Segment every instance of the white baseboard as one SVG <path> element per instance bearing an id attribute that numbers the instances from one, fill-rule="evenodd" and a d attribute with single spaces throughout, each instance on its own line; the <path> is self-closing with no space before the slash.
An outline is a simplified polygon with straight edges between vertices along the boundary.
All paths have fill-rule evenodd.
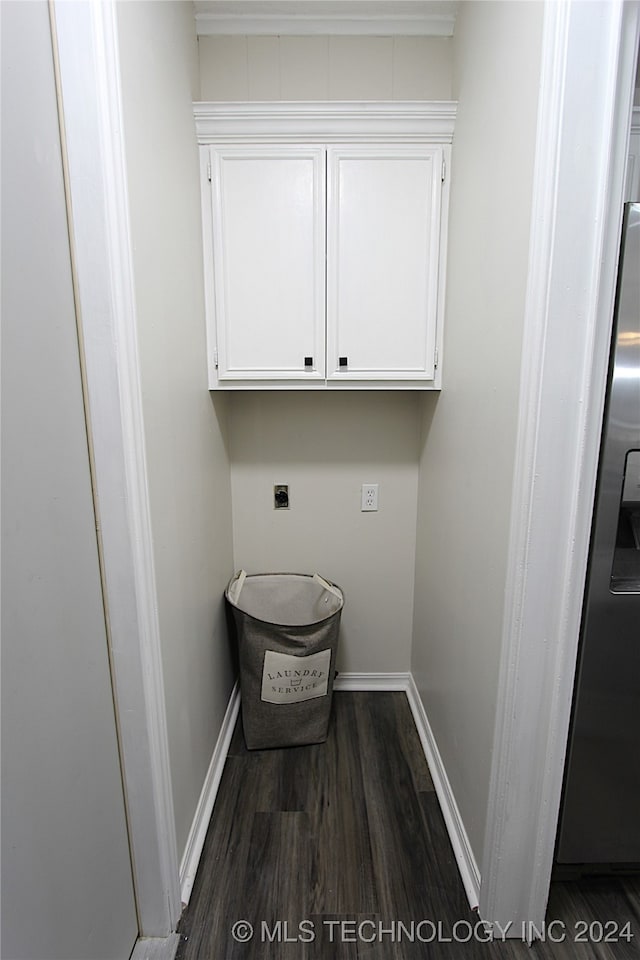
<path id="1" fill-rule="evenodd" d="M 411 678 L 410 673 L 369 673 L 339 672 L 334 682 L 334 691 L 372 691 L 376 690 L 393 691 L 407 691 Z"/>
<path id="2" fill-rule="evenodd" d="M 227 755 L 240 707 L 240 684 L 236 681 L 231 693 L 219 735 L 214 749 L 185 848 L 180 867 L 181 899 L 184 905 L 188 904 L 197 870 Z"/>
<path id="3" fill-rule="evenodd" d="M 179 934 L 173 933 L 165 938 L 139 938 L 135 946 L 132 954 L 130 960 L 174 960 L 180 940 Z"/>
<path id="4" fill-rule="evenodd" d="M 457 863 L 471 910 L 477 909 L 479 901 L 480 883 L 480 874 L 459 809 L 421 699 L 412 675 L 410 675 L 407 691 L 408 700 L 422 745 Z"/>

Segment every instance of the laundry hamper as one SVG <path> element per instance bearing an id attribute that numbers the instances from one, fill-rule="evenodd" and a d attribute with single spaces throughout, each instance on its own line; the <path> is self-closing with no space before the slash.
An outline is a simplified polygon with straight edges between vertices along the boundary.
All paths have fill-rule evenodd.
<path id="1" fill-rule="evenodd" d="M 327 739 L 331 708 L 340 617 L 344 601 L 342 589 L 318 575 L 275 573 L 248 575 L 242 570 L 229 583 L 225 593 L 237 629 L 243 726 L 246 745 L 250 749 L 296 746 L 323 742 Z"/>

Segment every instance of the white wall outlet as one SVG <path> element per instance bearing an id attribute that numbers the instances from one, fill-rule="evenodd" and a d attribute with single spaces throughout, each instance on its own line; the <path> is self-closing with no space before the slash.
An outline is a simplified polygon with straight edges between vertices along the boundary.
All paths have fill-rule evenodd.
<path id="1" fill-rule="evenodd" d="M 362 485 L 361 492 L 361 512 L 372 512 L 378 510 L 378 483 L 368 483 Z"/>

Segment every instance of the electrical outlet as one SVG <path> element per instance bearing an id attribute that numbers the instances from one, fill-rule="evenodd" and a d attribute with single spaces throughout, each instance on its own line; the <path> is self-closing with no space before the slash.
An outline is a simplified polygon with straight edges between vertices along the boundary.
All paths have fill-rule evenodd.
<path id="1" fill-rule="evenodd" d="M 378 510 L 378 483 L 369 483 L 367 484 L 363 484 L 361 490 L 361 512 L 372 512 Z"/>

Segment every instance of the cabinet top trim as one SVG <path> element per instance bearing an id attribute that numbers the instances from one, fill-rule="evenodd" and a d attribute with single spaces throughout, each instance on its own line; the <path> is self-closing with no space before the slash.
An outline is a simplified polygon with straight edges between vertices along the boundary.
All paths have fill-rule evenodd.
<path id="1" fill-rule="evenodd" d="M 300 101 L 222 102 L 213 101 L 193 103 L 198 143 L 203 144 L 228 140 L 253 140 L 263 138 L 277 138 L 313 140 L 350 139 L 361 137 L 412 138 L 442 142 L 452 142 L 458 101 Z"/>
<path id="2" fill-rule="evenodd" d="M 224 35 L 299 36 L 312 35 L 371 35 L 378 36 L 413 35 L 453 37 L 458 4 L 457 0 L 369 0 L 364 11 L 360 0 L 279 0 L 194 0 L 197 36 Z"/>

